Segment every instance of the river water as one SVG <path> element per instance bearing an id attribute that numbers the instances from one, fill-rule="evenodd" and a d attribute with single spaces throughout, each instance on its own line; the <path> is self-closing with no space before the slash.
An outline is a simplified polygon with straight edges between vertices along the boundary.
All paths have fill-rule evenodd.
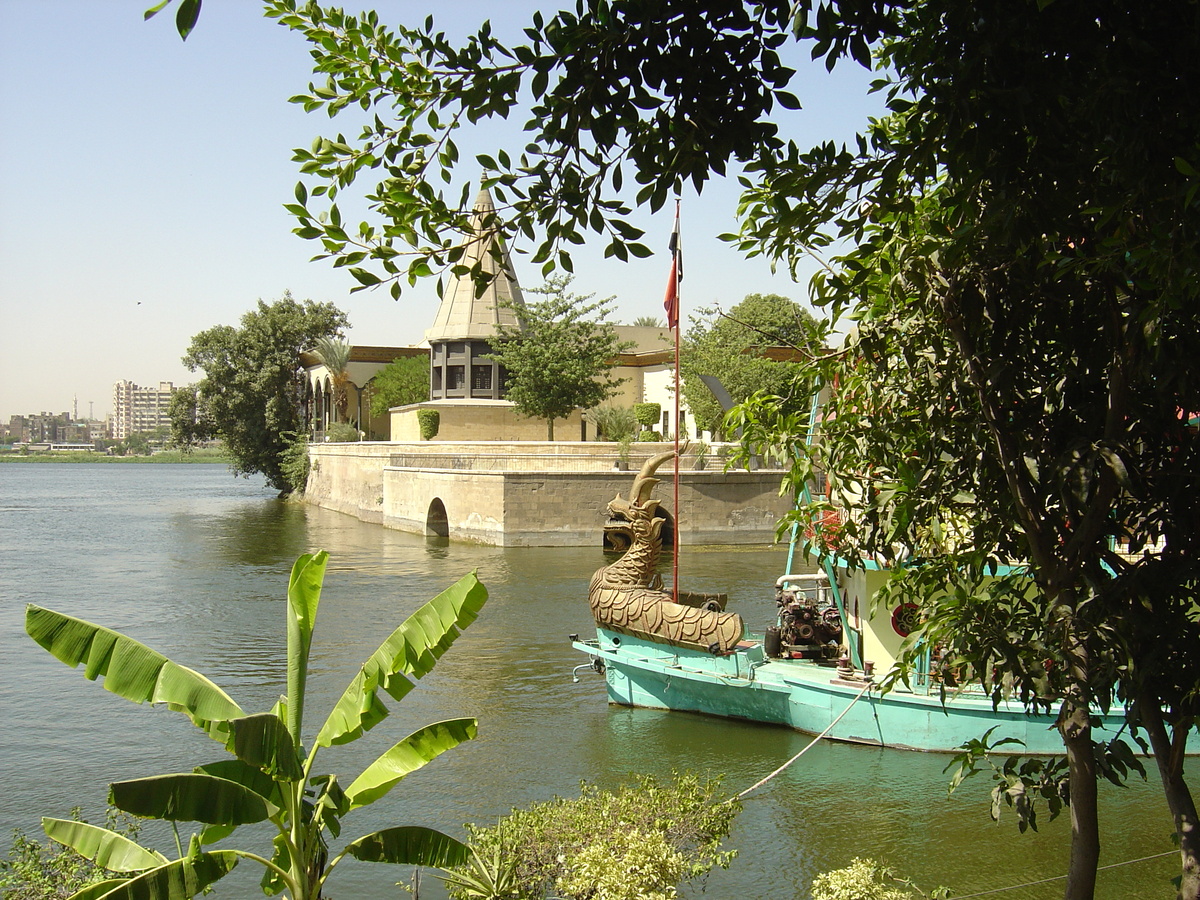
<path id="1" fill-rule="evenodd" d="M 220 465 L 0 464 L 0 589 L 0 829 L 38 833 L 40 815 L 66 816 L 78 804 L 92 821 L 102 821 L 107 782 L 190 768 L 223 752 L 175 712 L 135 707 L 68 670 L 23 635 L 23 608 L 30 601 L 116 628 L 213 678 L 248 711 L 267 709 L 284 689 L 284 598 L 289 567 L 299 553 L 322 548 L 331 552 L 312 657 L 308 724 L 315 728 L 362 661 L 406 615 L 467 571 L 476 569 L 491 593 L 482 615 L 414 691 L 366 739 L 324 751 L 317 768 L 339 773 L 344 784 L 399 737 L 431 721 L 470 714 L 479 718 L 479 736 L 405 779 L 386 799 L 346 817 L 345 839 L 393 824 L 426 824 L 462 837 L 463 822 L 491 823 L 510 808 L 557 795 L 575 796 L 581 779 L 610 787 L 646 772 L 666 777 L 678 769 L 722 776 L 729 794 L 748 787 L 809 743 L 806 736 L 780 729 L 674 713 L 607 707 L 602 679 L 587 671 L 573 684 L 570 669 L 584 661 L 569 647 L 569 632 L 588 633 L 587 581 L 605 559 L 599 548 L 499 548 L 430 542 L 333 512 L 277 501 L 258 479 L 235 479 Z M 986 814 L 989 785 L 981 777 L 947 798 L 944 757 L 821 743 L 747 802 L 730 841 L 740 852 L 729 870 L 716 872 L 684 896 L 806 898 L 813 876 L 864 855 L 885 860 L 923 886 L 947 885 L 958 896 L 1045 879 L 1064 873 L 1069 834 L 1064 816 L 1021 836 L 1010 815 L 994 825 Z M 684 549 L 680 579 L 689 589 L 726 591 L 753 628 L 762 628 L 773 613 L 770 585 L 785 563 L 780 548 Z M 1169 851 L 1171 825 L 1155 780 L 1121 789 L 1102 785 L 1104 865 Z M 1101 872 L 1099 898 L 1173 897 L 1174 856 Z M 331 879 L 328 894 L 336 898 L 397 897 L 402 870 L 348 860 Z M 214 892 L 217 898 L 254 896 L 258 874 L 247 862 Z M 1062 881 L 988 896 L 1037 899 L 1061 896 Z M 435 879 L 424 878 L 421 897 L 445 897 Z"/>

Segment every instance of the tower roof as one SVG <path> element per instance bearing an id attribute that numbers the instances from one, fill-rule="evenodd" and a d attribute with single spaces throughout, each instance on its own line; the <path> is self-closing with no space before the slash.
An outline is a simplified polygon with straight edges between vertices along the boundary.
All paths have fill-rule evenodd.
<path id="1" fill-rule="evenodd" d="M 485 230 L 488 218 L 495 215 L 495 208 L 489 191 L 484 187 L 477 197 L 471 219 L 474 235 L 469 241 L 461 263 L 469 267 L 481 264 L 482 270 L 495 276 L 481 297 L 475 296 L 475 284 L 470 275 L 454 276 L 446 287 L 432 327 L 426 331 L 426 339 L 431 343 L 453 340 L 489 339 L 495 335 L 498 323 L 519 329 L 520 323 L 513 310 L 500 305 L 507 302 L 523 305 L 521 289 L 513 271 L 508 250 L 494 230 Z M 493 248 L 499 248 L 499 272 Z"/>

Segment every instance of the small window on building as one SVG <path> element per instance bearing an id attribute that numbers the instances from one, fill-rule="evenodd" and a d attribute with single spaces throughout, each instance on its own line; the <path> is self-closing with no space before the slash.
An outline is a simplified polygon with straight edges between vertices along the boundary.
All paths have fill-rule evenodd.
<path id="1" fill-rule="evenodd" d="M 431 386 L 433 391 L 440 391 L 442 388 L 442 370 L 440 367 L 436 367 L 431 370 Z"/>
<path id="2" fill-rule="evenodd" d="M 449 366 L 447 370 L 448 389 L 452 390 L 465 388 L 465 366 Z"/>
<path id="3" fill-rule="evenodd" d="M 490 391 L 492 388 L 492 367 L 489 365 L 474 365 L 472 368 L 472 389 L 478 391 Z"/>
<path id="4" fill-rule="evenodd" d="M 670 434 L 670 413 L 666 410 L 662 410 L 661 429 L 661 434 L 665 437 Z"/>

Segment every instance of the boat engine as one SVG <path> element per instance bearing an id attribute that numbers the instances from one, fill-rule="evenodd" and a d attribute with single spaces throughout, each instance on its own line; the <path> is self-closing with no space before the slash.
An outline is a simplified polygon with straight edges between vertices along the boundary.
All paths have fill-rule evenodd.
<path id="1" fill-rule="evenodd" d="M 825 575 L 784 576 L 776 582 L 776 599 L 781 648 L 788 655 L 818 658 L 825 656 L 836 657 L 842 637 L 842 625 L 841 618 L 831 596 Z"/>

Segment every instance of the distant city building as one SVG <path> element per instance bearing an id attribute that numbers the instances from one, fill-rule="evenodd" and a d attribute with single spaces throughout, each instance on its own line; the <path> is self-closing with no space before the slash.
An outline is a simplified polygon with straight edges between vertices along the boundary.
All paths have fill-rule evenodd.
<path id="1" fill-rule="evenodd" d="M 160 428 L 170 429 L 170 417 L 169 412 L 171 397 L 175 390 L 172 382 L 160 382 L 158 388 L 141 387 L 129 381 L 115 382 L 113 394 L 113 413 L 111 419 L 111 436 L 117 440 L 124 440 L 131 434 L 155 431 Z"/>

